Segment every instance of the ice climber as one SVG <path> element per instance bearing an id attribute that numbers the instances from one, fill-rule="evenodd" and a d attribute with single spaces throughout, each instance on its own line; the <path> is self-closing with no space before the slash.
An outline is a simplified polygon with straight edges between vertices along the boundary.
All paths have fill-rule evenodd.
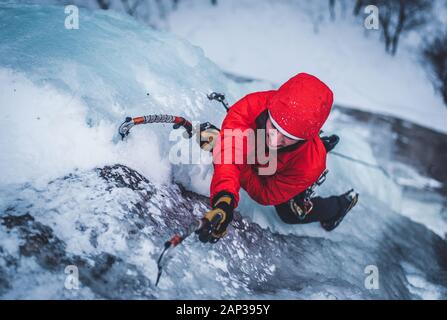
<path id="1" fill-rule="evenodd" d="M 333 103 L 333 94 L 330 88 L 316 77 L 305 73 L 299 73 L 283 84 L 279 89 L 252 93 L 245 96 L 231 107 L 222 124 L 221 130 L 201 131 L 202 141 L 209 141 L 209 135 L 214 135 L 213 153 L 214 173 L 210 188 L 211 210 L 205 214 L 206 221 L 217 221 L 213 228 L 206 226 L 199 231 L 199 239 L 203 242 L 215 242 L 224 236 L 233 218 L 233 211 L 238 205 L 240 187 L 244 189 L 253 200 L 264 206 L 274 206 L 279 217 L 285 224 L 301 224 L 319 222 L 325 230 L 330 231 L 336 228 L 357 202 L 359 196 L 352 189 L 341 195 L 326 197 L 313 197 L 314 188 L 323 181 L 326 173 L 326 155 L 338 142 L 338 136 L 320 137 L 320 130 L 328 117 Z M 259 147 L 264 147 L 267 153 L 275 153 L 276 169 L 272 174 L 261 175 L 259 170 L 268 164 L 260 164 L 257 158 L 251 162 L 246 161 L 236 162 L 238 152 L 245 157 Z M 243 143 L 237 143 L 234 136 L 227 136 L 226 132 L 244 132 L 248 130 L 258 131 L 263 129 L 265 133 L 261 142 L 257 137 L 254 148 L 245 136 Z M 225 154 L 233 155 L 229 160 Z"/>

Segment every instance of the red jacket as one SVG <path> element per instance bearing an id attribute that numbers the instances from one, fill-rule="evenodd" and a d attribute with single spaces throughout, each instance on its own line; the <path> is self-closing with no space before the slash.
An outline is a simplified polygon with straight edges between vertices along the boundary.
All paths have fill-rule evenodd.
<path id="1" fill-rule="evenodd" d="M 247 191 L 251 198 L 263 205 L 277 205 L 287 201 L 305 190 L 315 182 L 326 168 L 326 151 L 323 144 L 318 135 L 314 134 L 305 141 L 277 153 L 277 169 L 273 175 L 266 176 L 257 174 L 257 164 L 234 164 L 234 162 L 226 164 L 215 161 L 210 193 L 212 201 L 218 193 L 225 192 L 231 193 L 234 197 L 236 207 L 239 200 L 239 191 L 240 187 Z M 291 81 L 296 81 L 297 75 L 283 85 L 280 89 L 253 93 L 247 95 L 232 106 L 223 122 L 220 137 L 220 142 L 213 152 L 214 160 L 224 152 L 235 153 L 236 143 L 227 144 L 223 134 L 225 129 L 262 129 L 268 116 L 268 110 L 272 101 L 282 100 L 300 106 L 300 119 L 306 118 L 302 114 L 303 108 L 311 109 L 311 117 L 304 119 L 308 122 L 299 123 L 303 130 L 309 132 L 308 128 L 316 122 L 315 118 L 319 119 L 317 133 L 328 116 L 327 103 L 329 110 L 332 104 L 332 92 L 330 92 L 323 111 L 315 112 L 315 100 L 313 105 L 307 96 L 306 100 L 301 99 L 303 92 L 299 92 L 295 100 L 290 97 L 291 93 L 290 89 Z M 243 147 L 244 156 L 248 153 L 246 143 Z M 281 92 L 281 88 L 288 85 L 288 90 Z M 318 101 L 323 100 L 317 96 Z"/>

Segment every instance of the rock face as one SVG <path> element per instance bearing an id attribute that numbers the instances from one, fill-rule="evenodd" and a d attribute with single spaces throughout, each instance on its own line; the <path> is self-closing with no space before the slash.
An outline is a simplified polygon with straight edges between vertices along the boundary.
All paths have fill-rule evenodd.
<path id="1" fill-rule="evenodd" d="M 164 242 L 176 232 L 181 230 L 208 209 L 208 198 L 188 191 L 176 184 L 157 186 L 135 171 L 120 164 L 85 172 L 76 172 L 51 182 L 41 189 L 26 184 L 4 199 L 8 204 L 0 215 L 0 297 L 5 298 L 50 298 L 54 299 L 77 298 L 133 299 L 180 298 L 392 298 L 419 298 L 428 293 L 417 286 L 417 280 L 425 281 L 435 298 L 447 298 L 447 243 L 424 227 L 385 209 L 366 196 L 359 205 L 360 209 L 345 222 L 350 231 L 327 234 L 317 237 L 275 234 L 237 215 L 228 236 L 214 245 L 200 244 L 194 235 L 174 250 L 158 287 L 153 286 L 157 273 L 156 260 Z M 369 265 L 378 266 L 379 289 L 365 289 L 365 268 Z M 76 266 L 79 278 L 79 290 L 67 287 L 67 266 Z"/>
<path id="2" fill-rule="evenodd" d="M 386 167 L 393 163 L 405 164 L 413 168 L 421 174 L 427 177 L 433 178 L 443 184 L 436 189 L 446 197 L 447 195 L 447 169 L 444 167 L 447 162 L 447 135 L 402 119 L 387 115 L 373 113 L 340 106 L 334 108 L 345 116 L 337 118 L 337 122 L 343 125 L 357 125 L 369 128 L 370 136 L 368 141 L 372 147 L 376 158 L 381 164 Z M 399 174 L 399 172 L 393 172 L 393 175 Z"/>

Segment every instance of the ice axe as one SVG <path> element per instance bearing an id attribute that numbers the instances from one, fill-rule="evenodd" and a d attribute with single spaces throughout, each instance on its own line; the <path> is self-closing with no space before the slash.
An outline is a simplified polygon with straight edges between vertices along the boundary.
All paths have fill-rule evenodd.
<path id="1" fill-rule="evenodd" d="M 118 131 L 123 141 L 127 137 L 130 132 L 130 130 L 133 126 L 138 125 L 152 123 L 172 123 L 174 124 L 173 128 L 176 129 L 183 127 L 185 128 L 184 137 L 190 139 L 193 135 L 193 128 L 191 122 L 182 117 L 163 114 L 158 115 L 151 115 L 132 118 L 130 117 L 126 117 L 125 121 L 120 125 Z M 198 141 L 201 147 L 207 144 L 212 144 L 215 137 L 213 134 L 203 135 L 199 134 L 198 137 Z M 219 131 L 220 129 L 213 125 L 209 121 L 201 124 L 197 129 L 201 133 L 204 131 L 215 131 L 215 130 Z M 208 149 L 204 148 L 204 150 L 211 151 L 211 148 Z"/>
<path id="2" fill-rule="evenodd" d="M 179 234 L 175 234 L 171 239 L 165 242 L 164 247 L 157 261 L 158 272 L 156 281 L 154 286 L 158 286 L 159 281 L 163 270 L 163 267 L 167 264 L 167 260 L 162 258 L 164 258 L 167 256 L 167 252 L 171 250 L 176 247 L 192 234 L 201 232 L 204 228 L 209 235 L 214 232 L 219 222 L 222 218 L 221 214 L 217 214 L 211 221 L 205 218 L 192 222 L 184 232 Z"/>
<path id="3" fill-rule="evenodd" d="M 191 122 L 182 117 L 164 114 L 159 114 L 157 115 L 150 115 L 137 117 L 133 118 L 129 117 L 126 117 L 125 121 L 120 125 L 118 131 L 123 141 L 128 134 L 129 134 L 130 130 L 133 126 L 138 125 L 152 123 L 174 123 L 174 129 L 181 128 L 179 127 L 184 127 L 186 131 L 187 138 L 191 138 L 193 133 L 192 130 L 192 126 Z"/>

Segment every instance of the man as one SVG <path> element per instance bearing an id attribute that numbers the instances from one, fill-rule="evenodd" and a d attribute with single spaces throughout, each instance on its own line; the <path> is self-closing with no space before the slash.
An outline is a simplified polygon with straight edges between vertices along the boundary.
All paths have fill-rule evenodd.
<path id="1" fill-rule="evenodd" d="M 215 223 L 213 228 L 210 223 L 200 230 L 199 237 L 200 241 L 214 243 L 226 234 L 228 226 L 233 218 L 233 210 L 238 206 L 240 186 L 247 191 L 250 197 L 262 205 L 273 205 L 281 220 L 288 224 L 301 224 L 319 221 L 325 230 L 330 231 L 337 227 L 349 210 L 357 203 L 358 195 L 351 190 L 341 195 L 324 198 L 319 197 L 311 198 L 313 189 L 326 174 L 326 154 L 338 141 L 338 136 L 319 138 L 320 130 L 328 117 L 333 103 L 333 93 L 324 83 L 314 76 L 304 73 L 300 73 L 290 79 L 277 90 L 251 93 L 234 104 L 224 120 L 213 151 L 214 169 L 210 195 L 212 210 L 205 214 L 206 221 Z M 276 171 L 270 175 L 259 175 L 259 169 L 264 167 L 258 163 L 236 163 L 234 154 L 241 151 L 246 157 L 250 149 L 246 142 L 240 148 L 223 133 L 229 131 L 262 130 L 266 132 L 264 142 L 267 152 L 276 152 Z M 221 160 L 224 153 L 234 155 L 230 162 Z M 254 148 L 260 148 L 258 143 Z"/>

